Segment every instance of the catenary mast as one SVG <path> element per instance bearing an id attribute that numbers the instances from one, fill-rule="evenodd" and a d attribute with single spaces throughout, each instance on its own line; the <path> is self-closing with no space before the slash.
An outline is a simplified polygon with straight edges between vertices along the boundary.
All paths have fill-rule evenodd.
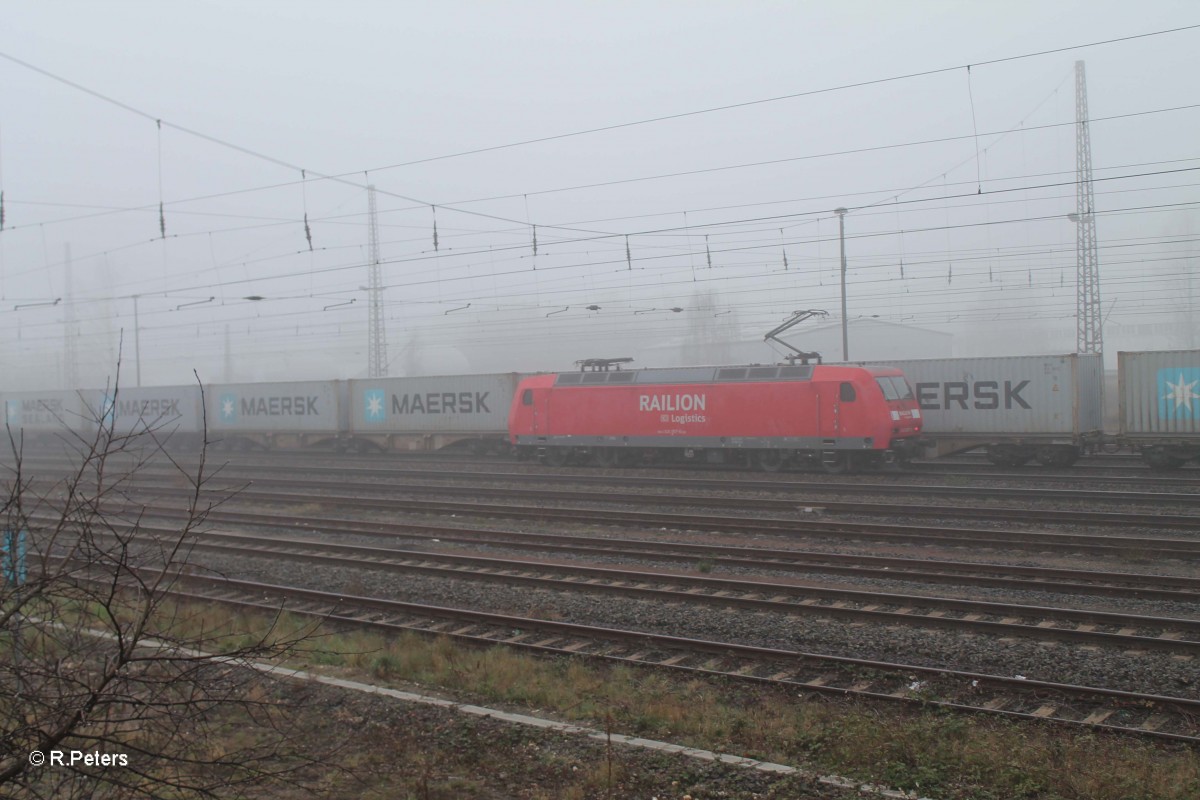
<path id="1" fill-rule="evenodd" d="M 1092 164 L 1084 61 L 1075 61 L 1076 89 L 1076 114 L 1077 208 L 1071 219 L 1076 223 L 1077 291 L 1077 337 L 1076 352 L 1081 353 L 1102 353 L 1103 349 L 1098 254 L 1092 174 Z"/>
<path id="2" fill-rule="evenodd" d="M 369 284 L 368 377 L 375 378 L 385 377 L 387 372 L 386 337 L 384 325 L 382 295 L 382 285 L 377 217 L 376 194 L 374 185 L 368 185 L 369 216 Z"/>

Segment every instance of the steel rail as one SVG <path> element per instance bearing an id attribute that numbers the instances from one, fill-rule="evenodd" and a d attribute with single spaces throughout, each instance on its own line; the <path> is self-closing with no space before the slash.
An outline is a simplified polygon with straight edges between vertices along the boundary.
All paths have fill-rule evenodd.
<path id="1" fill-rule="evenodd" d="M 1127 537 L 907 525 L 896 523 L 867 523 L 818 520 L 822 506 L 793 505 L 800 518 L 794 520 L 757 517 L 739 517 L 601 509 L 411 500 L 399 498 L 377 499 L 352 498 L 329 495 L 293 494 L 244 491 L 237 494 L 237 500 L 270 503 L 288 502 L 309 505 L 333 504 L 339 507 L 439 514 L 472 514 L 478 516 L 580 522 L 595 524 L 625 523 L 639 526 L 672 527 L 684 530 L 718 531 L 752 535 L 779 534 L 790 536 L 828 535 L 923 544 L 969 545 L 1005 549 L 1023 546 L 1027 549 L 1099 553 L 1121 555 L 1150 552 L 1158 556 L 1185 559 L 1200 559 L 1200 540 L 1147 537 Z"/>
<path id="2" fill-rule="evenodd" d="M 304 540 L 292 540 L 210 532 L 190 545 L 193 549 L 224 552 L 241 557 L 266 555 L 322 565 L 336 565 L 384 571 L 412 572 L 454 578 L 470 577 L 551 589 L 608 593 L 672 602 L 695 602 L 774 613 L 802 613 L 869 621 L 878 624 L 902 624 L 1048 640 L 1135 649 L 1200 654 L 1200 620 L 1140 616 L 1106 612 L 817 587 L 542 562 L 406 550 Z M 1120 628 L 1115 634 L 1094 629 L 1096 625 Z M 1158 636 L 1134 633 L 1138 630 L 1162 630 Z M 1054 627 L 1061 622 L 1076 624 L 1076 628 Z M 944 616 L 948 611 L 965 615 L 961 617 Z M 847 607 L 846 603 L 861 604 L 860 608 Z M 1000 617 L 999 621 L 987 620 L 984 616 Z M 1039 620 L 1033 625 L 1019 620 Z"/>
<path id="3" fill-rule="evenodd" d="M 312 516 L 283 518 L 277 515 L 217 510 L 206 515 L 209 522 L 241 524 L 275 529 L 281 527 L 311 533 L 336 533 L 353 536 L 416 539 L 439 543 L 482 544 L 539 552 L 566 552 L 594 556 L 626 556 L 648 558 L 695 565 L 698 559 L 710 559 L 715 564 L 756 569 L 830 573 L 893 580 L 912 580 L 930 583 L 979 585 L 1025 590 L 1200 603 L 1200 578 L 1130 573 L 1106 573 L 1094 571 L 875 556 L 754 547 L 538 533 L 390 522 L 373 523 Z M 158 519 L 185 518 L 184 510 L 162 507 L 142 507 L 141 511 Z"/>
<path id="4" fill-rule="evenodd" d="M 945 669 L 729 643 L 411 603 L 234 580 L 180 575 L 182 583 L 206 585 L 210 593 L 196 593 L 192 598 L 276 612 L 282 609 L 343 625 L 395 633 L 406 631 L 487 647 L 501 646 L 549 656 L 576 658 L 788 687 L 814 694 L 826 694 L 1084 728 L 1190 743 L 1200 742 L 1200 701 L 1189 699 Z M 315 604 L 306 610 L 268 602 L 270 595 Z"/>

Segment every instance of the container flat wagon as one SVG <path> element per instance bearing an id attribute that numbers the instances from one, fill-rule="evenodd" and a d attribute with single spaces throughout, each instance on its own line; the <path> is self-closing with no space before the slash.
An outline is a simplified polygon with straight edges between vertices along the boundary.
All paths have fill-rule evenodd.
<path id="1" fill-rule="evenodd" d="M 336 448 L 347 428 L 346 381 L 304 381 L 293 382 L 245 384 L 214 384 L 206 386 L 206 410 L 210 439 L 217 448 L 236 450 L 271 449 Z"/>
<path id="2" fill-rule="evenodd" d="M 352 451 L 434 451 L 460 443 L 478 453 L 507 451 L 507 418 L 520 375 L 514 373 L 350 380 L 349 435 L 344 447 Z"/>
<path id="3" fill-rule="evenodd" d="M 30 445 L 36 445 L 59 441 L 74 434 L 87 435 L 96 433 L 98 416 L 88 407 L 87 392 L 75 390 L 49 390 L 30 392 L 6 392 L 3 396 L 6 426 L 14 437 Z"/>
<path id="4" fill-rule="evenodd" d="M 1152 469 L 1174 469 L 1200 457 L 1200 350 L 1175 350 L 1171 351 L 1118 352 L 1119 436 L 1123 442 L 1137 450 Z"/>
<path id="5" fill-rule="evenodd" d="M 925 422 L 923 433 L 927 457 L 937 457 L 983 448 L 994 464 L 1017 467 L 1035 459 L 1044 465 L 1067 466 L 1100 443 L 1103 432 L 1103 369 L 1100 355 L 1063 355 L 903 360 L 876 362 L 901 369 L 911 383 Z"/>

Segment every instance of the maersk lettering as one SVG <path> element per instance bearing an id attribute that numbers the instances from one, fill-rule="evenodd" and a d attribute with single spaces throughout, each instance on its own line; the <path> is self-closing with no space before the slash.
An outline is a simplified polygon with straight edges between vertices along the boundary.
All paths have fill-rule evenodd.
<path id="1" fill-rule="evenodd" d="M 129 417 L 129 416 L 158 418 L 179 416 L 178 399 L 169 399 L 141 400 L 118 400 L 114 405 L 116 417 Z"/>
<path id="2" fill-rule="evenodd" d="M 293 397 L 265 397 L 241 398 L 240 414 L 250 416 L 313 416 L 318 415 L 317 404 L 317 396 L 297 396 Z"/>
<path id="3" fill-rule="evenodd" d="M 1005 380 L 1002 395 L 999 381 L 955 382 L 936 383 L 938 382 L 917 383 L 915 387 L 919 407 L 924 410 L 947 410 L 954 408 L 965 410 L 971 408 L 978 410 L 998 410 L 1003 402 L 1004 409 L 1022 408 L 1031 410 L 1031 406 L 1020 394 L 1029 384 L 1029 379 L 1016 382 Z"/>
<path id="4" fill-rule="evenodd" d="M 663 394 L 659 395 L 639 395 L 639 410 L 660 412 L 665 411 L 704 411 L 706 407 L 706 396 L 702 394 L 678 394 L 674 395 Z"/>
<path id="5" fill-rule="evenodd" d="M 398 395 L 392 394 L 392 414 L 485 414 L 492 413 L 486 401 L 490 392 L 473 392 L 466 391 L 457 393 L 451 392 L 435 392 Z"/>

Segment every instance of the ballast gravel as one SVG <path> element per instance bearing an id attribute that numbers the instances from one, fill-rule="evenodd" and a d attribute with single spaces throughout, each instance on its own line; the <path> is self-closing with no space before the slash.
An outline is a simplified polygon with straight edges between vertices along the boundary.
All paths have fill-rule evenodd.
<path id="1" fill-rule="evenodd" d="M 813 614 L 776 614 L 703 606 L 692 607 L 585 592 L 566 592 L 507 586 L 493 582 L 391 574 L 366 569 L 309 565 L 298 571 L 292 563 L 265 558 L 231 558 L 206 555 L 196 560 L 229 577 L 338 593 L 493 612 L 789 650 L 942 668 L 1143 693 L 1200 699 L 1200 672 L 1194 659 L 1160 652 L 1129 653 L 1106 648 L 1042 643 L 1016 638 L 941 631 L 917 626 L 857 624 Z"/>

